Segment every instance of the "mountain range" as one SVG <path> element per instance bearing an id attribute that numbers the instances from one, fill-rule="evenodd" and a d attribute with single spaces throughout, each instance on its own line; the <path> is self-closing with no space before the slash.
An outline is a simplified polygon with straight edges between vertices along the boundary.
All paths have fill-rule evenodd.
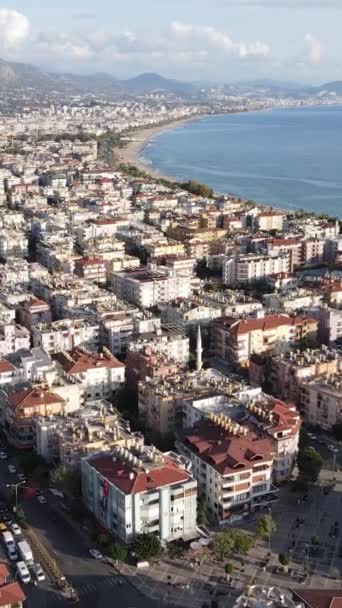
<path id="1" fill-rule="evenodd" d="M 3 90 L 8 91 L 18 89 L 36 89 L 43 93 L 51 91 L 74 94 L 102 94 L 114 96 L 138 96 L 158 92 L 182 98 L 188 98 L 202 96 L 210 89 L 219 88 L 230 94 L 255 94 L 267 96 L 285 96 L 298 97 L 330 95 L 342 95 L 342 81 L 330 82 L 317 87 L 312 87 L 290 82 L 285 82 L 269 80 L 260 80 L 241 82 L 236 82 L 228 84 L 187 82 L 167 78 L 155 73 L 145 73 L 129 79 L 119 79 L 106 73 L 97 73 L 86 75 L 50 72 L 29 64 L 10 62 L 0 59 L 0 85 Z"/>

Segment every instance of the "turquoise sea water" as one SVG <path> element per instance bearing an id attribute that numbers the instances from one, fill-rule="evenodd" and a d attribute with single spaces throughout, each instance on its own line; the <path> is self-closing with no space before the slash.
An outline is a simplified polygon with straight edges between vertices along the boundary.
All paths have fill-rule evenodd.
<path id="1" fill-rule="evenodd" d="M 141 159 L 162 173 L 182 180 L 193 179 L 209 184 L 218 192 L 227 192 L 249 199 L 295 210 L 301 208 L 319 213 L 324 212 L 342 217 L 342 106 L 322 106 L 298 109 L 287 109 L 214 116 L 191 122 L 172 130 L 159 134 L 147 143 L 141 154 Z"/>

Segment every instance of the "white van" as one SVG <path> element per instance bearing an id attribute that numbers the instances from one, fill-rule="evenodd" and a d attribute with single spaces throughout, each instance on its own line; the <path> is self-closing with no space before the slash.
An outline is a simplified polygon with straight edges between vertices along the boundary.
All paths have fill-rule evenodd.
<path id="1" fill-rule="evenodd" d="M 24 561 L 19 561 L 21 562 L 17 562 L 16 566 L 17 570 L 17 573 L 21 580 L 24 584 L 30 583 L 31 579 L 31 577 L 28 569 Z"/>
<path id="2" fill-rule="evenodd" d="M 11 547 L 14 548 L 16 547 L 13 535 L 8 531 L 2 533 L 2 537 L 7 549 Z"/>

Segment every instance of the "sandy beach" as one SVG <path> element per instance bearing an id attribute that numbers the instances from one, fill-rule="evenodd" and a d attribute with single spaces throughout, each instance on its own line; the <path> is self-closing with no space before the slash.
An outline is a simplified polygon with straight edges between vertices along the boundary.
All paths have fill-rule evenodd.
<path id="1" fill-rule="evenodd" d="M 187 118 L 174 120 L 166 124 L 142 129 L 132 133 L 132 140 L 128 142 L 124 148 L 119 149 L 114 149 L 115 158 L 120 163 L 131 164 L 146 172 L 156 178 L 164 178 L 174 182 L 176 177 L 171 177 L 161 173 L 160 171 L 147 163 L 142 162 L 140 158 L 142 152 L 147 143 L 160 133 L 180 127 L 183 125 L 206 117 L 206 115 L 194 116 Z"/>

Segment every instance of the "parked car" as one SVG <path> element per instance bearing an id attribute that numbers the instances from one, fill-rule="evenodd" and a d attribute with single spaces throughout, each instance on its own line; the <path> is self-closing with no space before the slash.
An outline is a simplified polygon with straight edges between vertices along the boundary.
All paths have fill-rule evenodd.
<path id="1" fill-rule="evenodd" d="M 9 558 L 12 561 L 17 561 L 18 559 L 18 554 L 15 546 L 7 546 L 7 550 Z"/>
<path id="2" fill-rule="evenodd" d="M 89 553 L 93 558 L 98 560 L 103 558 L 101 557 L 103 557 L 100 551 L 94 548 L 91 548 L 89 551 Z"/>
<path id="3" fill-rule="evenodd" d="M 12 533 L 16 536 L 21 536 L 22 532 L 21 529 L 18 524 L 14 523 L 13 522 L 10 526 Z"/>
<path id="4" fill-rule="evenodd" d="M 33 567 L 33 571 L 35 576 L 39 583 L 45 580 L 45 575 L 43 570 L 40 564 L 39 563 L 35 563 Z"/>
<path id="5" fill-rule="evenodd" d="M 0 452 L 0 460 L 6 460 L 8 457 L 6 453 L 4 452 Z"/>
<path id="6" fill-rule="evenodd" d="M 2 520 L 0 523 L 0 532 L 6 532 L 7 530 L 7 526 Z"/>
<path id="7" fill-rule="evenodd" d="M 17 570 L 17 573 L 22 582 L 27 584 L 31 582 L 31 577 L 28 569 L 24 561 L 19 561 L 16 566 Z"/>
<path id="8" fill-rule="evenodd" d="M 15 474 L 16 472 L 16 468 L 13 464 L 9 464 L 11 465 L 8 465 L 8 470 L 11 474 Z"/>
<path id="9" fill-rule="evenodd" d="M 18 475 L 17 476 L 20 481 L 26 481 L 26 475 L 23 473 L 18 473 Z"/>
<path id="10" fill-rule="evenodd" d="M 46 504 L 47 502 L 47 501 L 46 497 L 42 495 L 38 495 L 37 498 L 38 501 L 42 504 Z"/>

